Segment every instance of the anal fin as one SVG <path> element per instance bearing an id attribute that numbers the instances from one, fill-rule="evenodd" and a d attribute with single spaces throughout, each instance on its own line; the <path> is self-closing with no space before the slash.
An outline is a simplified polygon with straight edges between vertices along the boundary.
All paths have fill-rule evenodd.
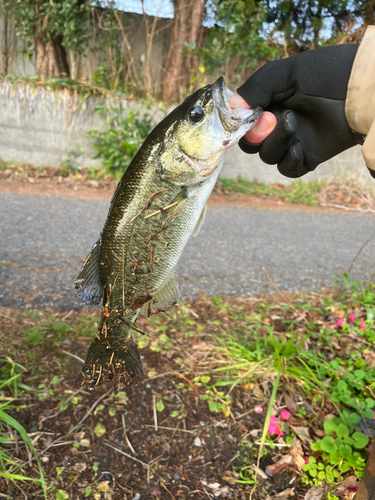
<path id="1" fill-rule="evenodd" d="M 84 262 L 75 282 L 76 295 L 79 300 L 88 305 L 93 304 L 98 304 L 101 302 L 103 294 L 103 287 L 100 276 L 100 253 L 101 241 L 100 237 L 93 247 L 89 255 Z"/>
<path id="2" fill-rule="evenodd" d="M 173 305 L 178 301 L 179 295 L 179 289 L 173 272 L 167 279 L 158 291 L 153 295 L 152 299 L 144 304 L 140 310 L 140 314 L 147 316 L 160 311 L 164 311 Z"/>

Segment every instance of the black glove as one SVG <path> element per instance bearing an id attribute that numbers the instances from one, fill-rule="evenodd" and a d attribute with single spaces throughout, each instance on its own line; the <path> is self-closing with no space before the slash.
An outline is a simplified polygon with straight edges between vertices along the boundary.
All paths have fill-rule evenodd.
<path id="1" fill-rule="evenodd" d="M 259 145 L 252 145 L 241 139 L 240 148 L 247 153 L 255 153 L 259 151 L 260 157 L 266 164 L 278 164 L 278 169 L 283 175 L 295 178 L 315 169 L 319 164 L 360 142 L 359 136 L 352 132 L 347 122 L 345 114 L 345 102 L 349 78 L 356 53 L 358 48 L 357 44 L 328 47 L 304 52 L 285 59 L 273 61 L 262 67 L 238 89 L 238 93 L 251 107 L 260 106 L 276 115 L 278 123 L 274 131 Z"/>

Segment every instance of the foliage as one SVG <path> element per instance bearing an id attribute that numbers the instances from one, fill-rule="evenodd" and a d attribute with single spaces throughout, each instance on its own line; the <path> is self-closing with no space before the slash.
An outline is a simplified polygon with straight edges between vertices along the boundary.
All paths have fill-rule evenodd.
<path id="1" fill-rule="evenodd" d="M 10 455 L 4 448 L 0 447 L 0 475 L 12 481 L 30 481 L 41 484 L 44 498 L 47 499 L 47 493 L 44 475 L 34 447 L 25 429 L 10 413 L 20 407 L 14 404 L 24 391 L 29 391 L 32 389 L 21 382 L 21 376 L 26 370 L 23 366 L 15 362 L 11 358 L 7 357 L 0 360 L 0 390 L 2 391 L 0 397 L 0 443 L 13 445 L 15 441 L 14 431 L 19 434 L 30 451 L 36 457 L 39 471 L 39 479 L 32 478 L 18 472 L 22 468 Z M 5 396 L 4 392 L 9 390 L 14 397 L 9 397 Z"/>
<path id="2" fill-rule="evenodd" d="M 345 275 L 333 292 L 326 295 L 313 294 L 291 298 L 294 309 L 283 300 L 270 298 L 248 301 L 218 297 L 205 298 L 189 307 L 181 304 L 162 315 L 152 316 L 142 328 L 150 333 L 141 337 L 140 348 L 158 352 L 157 357 L 148 351 L 148 359 L 152 359 L 151 368 L 156 357 L 163 361 L 155 370 L 147 372 L 148 382 L 160 425 L 172 428 L 181 423 L 196 405 L 203 414 L 211 413 L 215 421 L 236 418 L 243 437 L 235 452 L 236 460 L 226 472 L 229 481 L 252 485 L 256 479 L 252 470 L 256 458 L 272 452 L 276 436 L 267 434 L 271 420 L 287 403 L 283 396 L 287 393 L 294 396 L 300 410 L 292 412 L 294 421 L 280 428 L 287 446 L 276 449 L 284 455 L 296 437 L 296 420 L 307 427 L 323 428 L 327 436 L 312 443 L 310 451 L 308 441 L 302 443 L 304 454 L 312 456 L 304 468 L 303 482 L 314 485 L 324 481 L 334 487 L 345 475 L 354 474 L 358 477 L 362 475 L 369 440 L 361 429 L 363 417 L 370 418 L 375 402 L 372 392 L 374 388 L 375 368 L 366 364 L 365 358 L 374 326 L 373 304 L 375 284 L 366 285 Z M 61 346 L 65 338 L 72 342 L 87 343 L 86 337 L 94 332 L 99 318 L 72 314 L 67 321 L 52 317 L 41 317 L 37 311 L 25 311 L 21 317 L 34 325 L 23 335 L 17 334 L 17 344 L 11 347 L 22 357 L 37 352 L 38 360 L 30 359 L 28 378 L 40 389 L 35 392 L 34 405 L 44 399 L 43 409 L 56 407 L 56 413 L 70 410 L 78 421 L 90 405 L 85 394 L 66 389 L 71 365 L 64 365 Z M 125 392 L 104 399 L 91 414 L 97 419 L 91 424 L 90 434 L 106 436 L 112 423 L 122 429 L 120 418 L 124 411 Z M 0 378 L 8 381 L 8 385 L 0 388 L 14 398 L 29 390 L 19 381 L 25 369 L 13 363 L 0 372 Z M 61 467 L 56 467 L 56 489 L 63 492 L 68 491 L 70 469 L 66 466 L 65 473 Z M 37 366 L 45 356 L 46 349 L 54 354 L 54 373 L 40 373 Z M 262 390 L 269 408 L 261 414 L 254 406 L 256 391 Z M 91 444 L 89 438 L 81 436 L 70 446 L 81 450 Z M 263 426 L 263 435 L 252 436 L 250 425 Z M 97 488 L 91 484 L 86 486 L 80 497 L 91 494 Z M 99 476 L 99 464 L 92 465 L 93 480 Z M 167 380 L 166 385 L 160 386 L 160 375 Z M 188 433 L 185 440 L 197 437 Z"/>
<path id="3" fill-rule="evenodd" d="M 339 478 L 340 474 L 353 470 L 356 475 L 360 477 L 363 472 L 367 455 L 356 450 L 363 450 L 369 444 L 369 438 L 363 433 L 356 430 L 355 425 L 361 420 L 361 416 L 356 413 L 351 413 L 345 412 L 345 424 L 343 419 L 339 418 L 324 421 L 324 430 L 327 435 L 323 439 L 313 443 L 311 447 L 314 452 L 321 452 L 321 459 L 317 462 L 314 457 L 309 457 L 309 462 L 304 468 L 311 478 L 315 479 L 314 484 L 316 484 L 320 481 L 333 482 Z"/>
<path id="4" fill-rule="evenodd" d="M 354 27 L 362 24 L 367 2 L 363 0 L 355 0 L 351 2 L 334 0 L 283 0 L 275 2 L 271 0 L 264 0 L 264 6 L 268 13 L 266 19 L 269 24 L 287 47 L 288 55 L 304 50 L 338 42 L 343 40 L 345 35 Z"/>
<path id="5" fill-rule="evenodd" d="M 208 407 L 210 412 L 215 413 L 223 413 L 227 418 L 230 414 L 231 396 L 223 391 L 216 388 L 220 387 L 220 382 L 216 383 L 210 383 L 211 378 L 208 376 L 202 375 L 204 376 L 198 376 L 193 379 L 193 381 L 197 387 L 202 385 L 205 389 L 205 393 L 200 396 L 201 400 L 207 401 Z"/>
<path id="6" fill-rule="evenodd" d="M 324 181 L 319 181 L 305 182 L 298 180 L 287 186 L 276 184 L 266 184 L 256 180 L 250 181 L 240 178 L 234 179 L 220 179 L 217 183 L 216 187 L 225 192 L 233 192 L 251 195 L 275 198 L 279 198 L 289 203 L 297 203 L 309 205 L 315 205 L 319 204 L 318 195 L 321 190 L 324 186 Z"/>
<path id="7" fill-rule="evenodd" d="M 215 15 L 215 26 L 210 31 L 201 48 L 200 54 L 206 69 L 209 75 L 218 76 L 222 74 L 226 76 L 225 80 L 227 84 L 239 85 L 249 76 L 249 72 L 254 70 L 260 63 L 278 57 L 279 51 L 267 41 L 262 31 L 264 22 L 266 18 L 266 12 L 262 4 L 253 0 L 213 0 L 212 5 Z"/>
<path id="8" fill-rule="evenodd" d="M 151 130 L 151 119 L 149 114 L 138 111 L 130 111 L 128 115 L 124 117 L 124 111 L 118 107 L 97 106 L 97 111 L 103 114 L 107 114 L 107 129 L 102 132 L 94 130 L 87 134 L 93 139 L 93 146 L 97 151 L 94 157 L 99 159 L 106 167 L 106 171 L 111 174 L 117 176 L 122 175 L 126 170 L 134 156 Z"/>
<path id="9" fill-rule="evenodd" d="M 17 31 L 17 36 L 25 40 L 30 54 L 34 51 L 33 44 L 33 40 L 35 36 L 39 37 L 47 43 L 61 36 L 64 47 L 72 49 L 77 52 L 81 52 L 87 44 L 88 40 L 87 33 L 90 26 L 90 22 L 91 0 L 57 0 L 53 1 L 47 0 L 1 0 L 0 5 L 11 15 L 15 22 Z"/>

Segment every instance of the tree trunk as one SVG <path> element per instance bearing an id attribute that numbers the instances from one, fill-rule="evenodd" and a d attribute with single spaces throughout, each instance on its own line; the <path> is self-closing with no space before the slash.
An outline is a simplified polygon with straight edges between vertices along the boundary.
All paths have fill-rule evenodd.
<path id="1" fill-rule="evenodd" d="M 174 22 L 171 29 L 170 38 L 170 42 L 164 66 L 164 71 L 162 95 L 162 99 L 166 101 L 175 101 L 179 100 L 181 88 L 189 89 L 194 68 L 197 64 L 198 58 L 196 54 L 202 41 L 203 33 L 203 23 L 205 0 L 174 0 Z M 195 46 L 194 53 L 186 54 L 183 51 L 185 43 Z"/>
<path id="2" fill-rule="evenodd" d="M 361 480 L 356 494 L 354 500 L 375 500 L 375 445 L 373 444 L 370 456 Z"/>
<path id="3" fill-rule="evenodd" d="M 366 6 L 364 23 L 367 27 L 367 25 L 372 25 L 374 22 L 375 0 L 371 0 L 369 1 L 368 1 Z"/>
<path id="4" fill-rule="evenodd" d="M 49 78 L 53 77 L 62 78 L 70 77 L 70 70 L 65 49 L 62 45 L 62 37 L 58 37 L 54 40 L 46 43 L 38 37 L 35 37 L 34 41 L 36 58 L 36 66 L 38 75 L 42 78 Z"/>

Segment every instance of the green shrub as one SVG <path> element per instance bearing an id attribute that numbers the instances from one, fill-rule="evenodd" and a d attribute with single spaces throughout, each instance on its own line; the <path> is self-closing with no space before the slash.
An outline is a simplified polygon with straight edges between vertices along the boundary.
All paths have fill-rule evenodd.
<path id="1" fill-rule="evenodd" d="M 134 156 L 151 130 L 151 119 L 149 114 L 138 111 L 134 112 L 130 111 L 128 116 L 124 116 L 124 111 L 118 107 L 107 108 L 109 107 L 97 106 L 98 113 L 107 115 L 107 127 L 105 131 L 101 132 L 95 129 L 87 134 L 93 139 L 93 145 L 96 150 L 94 157 L 100 160 L 104 165 L 107 173 L 117 176 L 121 176 L 126 170 Z"/>

